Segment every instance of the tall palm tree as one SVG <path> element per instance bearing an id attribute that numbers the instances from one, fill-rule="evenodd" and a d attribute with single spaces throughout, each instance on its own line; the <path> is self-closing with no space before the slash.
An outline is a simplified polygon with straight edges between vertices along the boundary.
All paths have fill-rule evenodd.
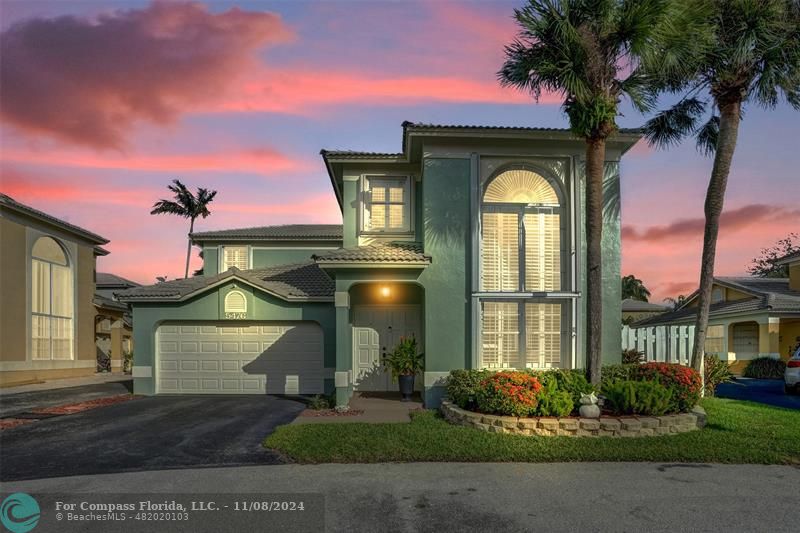
<path id="1" fill-rule="evenodd" d="M 620 100 L 626 96 L 639 111 L 651 110 L 656 100 L 649 88 L 648 79 L 640 73 L 639 59 L 648 49 L 653 33 L 660 23 L 667 8 L 666 0 L 530 0 L 524 8 L 514 10 L 520 31 L 514 42 L 505 48 L 506 59 L 498 75 L 501 84 L 528 91 L 538 100 L 542 92 L 558 93 L 563 99 L 562 108 L 568 117 L 572 133 L 586 141 L 586 168 L 587 312 L 586 327 L 587 365 L 591 382 L 599 384 L 601 365 L 602 273 L 601 255 L 603 188 L 606 142 L 617 130 L 616 120 Z"/>
<path id="2" fill-rule="evenodd" d="M 647 302 L 651 294 L 649 290 L 646 287 L 641 279 L 637 278 L 633 275 L 626 275 L 621 278 L 622 292 L 622 299 L 632 299 Z"/>
<path id="3" fill-rule="evenodd" d="M 695 136 L 698 148 L 709 155 L 713 153 L 714 160 L 705 200 L 705 225 L 698 297 L 698 308 L 692 362 L 694 369 L 701 370 L 712 288 L 716 246 L 727 183 L 745 104 L 754 103 L 768 109 L 774 108 L 782 97 L 796 109 L 800 109 L 800 2 L 796 0 L 678 0 L 702 11 L 702 25 L 687 34 L 685 28 L 672 27 L 665 30 L 656 53 L 645 62 L 653 75 L 665 87 L 681 95 L 680 101 L 670 108 L 658 114 L 646 124 L 646 135 L 653 144 L 663 146 L 673 144 L 690 135 Z M 683 65 L 682 72 L 663 67 L 674 63 Z"/>
<path id="4" fill-rule="evenodd" d="M 196 196 L 182 183 L 176 179 L 167 187 L 174 195 L 174 200 L 161 199 L 154 204 L 150 214 L 171 214 L 190 219 L 185 270 L 185 278 L 188 278 L 191 249 L 191 237 L 195 221 L 199 217 L 205 218 L 211 214 L 208 206 L 213 200 L 218 191 L 198 187 Z"/>

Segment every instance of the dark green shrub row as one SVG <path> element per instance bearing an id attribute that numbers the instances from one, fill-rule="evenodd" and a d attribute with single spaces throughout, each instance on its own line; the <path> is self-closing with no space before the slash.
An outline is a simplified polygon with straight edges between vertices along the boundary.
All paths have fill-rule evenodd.
<path id="1" fill-rule="evenodd" d="M 603 392 L 605 399 L 604 407 L 612 411 L 616 414 L 629 415 L 662 416 L 669 411 L 672 391 L 657 381 L 641 381 L 623 380 L 612 382 L 604 387 Z"/>
<path id="2" fill-rule="evenodd" d="M 785 361 L 768 357 L 759 357 L 750 361 L 745 368 L 743 372 L 744 377 L 762 379 L 783 379 L 786 367 Z"/>

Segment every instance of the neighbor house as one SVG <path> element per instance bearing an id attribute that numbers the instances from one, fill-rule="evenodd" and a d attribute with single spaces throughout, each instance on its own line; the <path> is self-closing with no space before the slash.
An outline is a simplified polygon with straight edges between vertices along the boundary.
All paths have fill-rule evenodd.
<path id="1" fill-rule="evenodd" d="M 789 278 L 727 277 L 714 277 L 712 296 L 705 346 L 705 353 L 717 355 L 723 360 L 730 362 L 735 373 L 741 373 L 750 359 L 765 356 L 787 360 L 795 347 L 800 343 L 800 252 L 781 259 L 777 263 L 788 265 Z M 691 327 L 695 322 L 698 300 L 695 291 L 679 309 L 639 322 L 634 326 L 654 329 L 660 326 L 673 327 Z"/>
<path id="2" fill-rule="evenodd" d="M 67 377 L 90 375 L 96 371 L 94 282 L 96 257 L 109 253 L 101 247 L 109 241 L 96 234 L 18 202 L 6 195 L 0 193 L 0 293 L 2 297 L 2 312 L 0 316 L 0 384 L 4 385 Z"/>
<path id="3" fill-rule="evenodd" d="M 670 310 L 669 306 L 662 305 L 629 298 L 622 300 L 621 304 L 622 322 L 627 325 L 633 324 L 639 321 L 659 315 Z"/>
<path id="4" fill-rule="evenodd" d="M 444 392 L 444 381 L 450 370 L 466 368 L 573 368 L 585 365 L 585 251 L 583 185 L 585 143 L 562 129 L 455 126 L 404 123 L 401 153 L 324 151 L 320 152 L 342 215 L 343 225 L 288 225 L 196 233 L 191 237 L 204 253 L 203 275 L 124 291 L 118 298 L 132 304 L 136 350 L 133 372 L 135 393 L 336 393 L 337 404 L 346 404 L 354 391 L 395 391 L 397 385 L 381 366 L 381 359 L 404 336 L 415 335 L 425 355 L 425 371 L 417 381 L 427 405 L 436 407 Z M 639 138 L 639 132 L 621 130 L 608 143 L 603 236 L 603 354 L 609 364 L 620 361 L 620 277 L 619 159 Z"/>
<path id="5" fill-rule="evenodd" d="M 114 372 L 122 371 L 124 356 L 131 353 L 133 349 L 132 338 L 132 317 L 128 304 L 118 301 L 114 293 L 140 286 L 140 284 L 114 274 L 98 272 L 96 276 L 96 289 L 93 302 L 97 310 L 95 321 L 95 330 L 97 350 L 98 366 Z"/>

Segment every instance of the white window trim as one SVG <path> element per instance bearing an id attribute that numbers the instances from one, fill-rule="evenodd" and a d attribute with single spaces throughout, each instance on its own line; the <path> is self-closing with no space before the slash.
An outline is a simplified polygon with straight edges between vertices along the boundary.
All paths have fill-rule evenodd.
<path id="1" fill-rule="evenodd" d="M 238 245 L 231 244 L 227 245 L 218 245 L 218 273 L 226 272 L 229 268 L 225 268 L 225 248 L 246 248 L 246 255 L 248 263 L 247 268 L 241 270 L 247 270 L 252 269 L 253 259 L 253 251 L 251 245 Z"/>
<path id="2" fill-rule="evenodd" d="M 359 235 L 408 235 L 414 233 L 414 188 L 412 176 L 408 174 L 389 174 L 371 173 L 361 175 L 359 187 L 359 206 L 358 215 L 360 220 L 358 221 Z M 407 200 L 404 205 L 404 227 L 396 230 L 389 229 L 379 230 L 371 229 L 366 227 L 367 215 L 367 205 L 372 203 L 366 198 L 370 190 L 368 186 L 369 179 L 384 180 L 405 180 L 404 187 Z"/>
<path id="3" fill-rule="evenodd" d="M 224 312 L 227 313 L 231 312 L 234 313 L 247 313 L 248 309 L 247 298 L 245 293 L 239 290 L 230 290 L 226 295 L 224 301 Z M 237 295 L 241 296 L 243 303 L 243 309 L 231 309 L 227 306 L 229 305 L 228 299 L 233 295 Z"/>

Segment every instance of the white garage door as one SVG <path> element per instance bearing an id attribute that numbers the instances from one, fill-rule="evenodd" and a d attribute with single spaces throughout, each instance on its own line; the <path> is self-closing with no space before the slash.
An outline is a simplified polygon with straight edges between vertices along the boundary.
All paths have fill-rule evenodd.
<path id="1" fill-rule="evenodd" d="M 264 323 L 239 326 L 195 323 L 185 323 L 160 326 L 157 331 L 158 354 L 157 375 L 158 393 L 235 394 L 318 394 L 324 391 L 323 334 L 318 324 L 295 322 L 291 323 Z"/>

